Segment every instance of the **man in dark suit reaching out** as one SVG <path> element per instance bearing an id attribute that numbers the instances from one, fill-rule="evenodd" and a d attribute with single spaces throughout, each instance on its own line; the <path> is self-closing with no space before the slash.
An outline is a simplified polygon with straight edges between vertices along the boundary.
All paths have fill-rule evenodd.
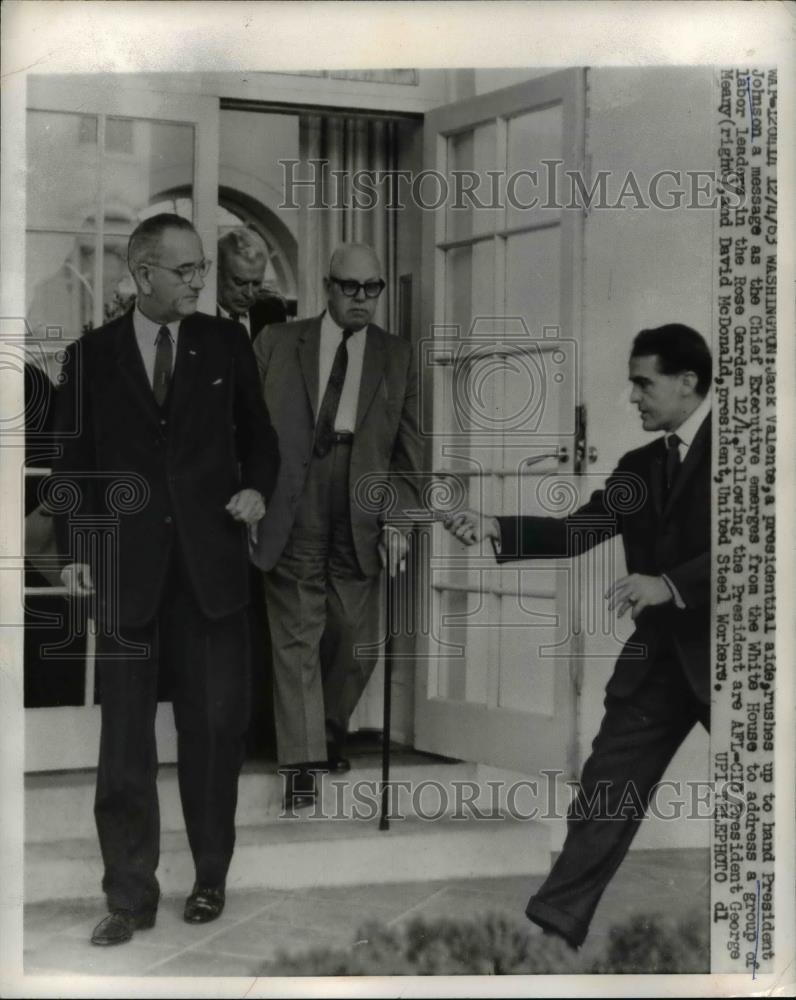
<path id="1" fill-rule="evenodd" d="M 638 407 L 645 431 L 664 431 L 663 437 L 624 455 L 603 489 L 594 493 L 586 505 L 565 518 L 531 516 L 489 517 L 471 510 L 454 514 L 445 526 L 466 545 L 490 538 L 499 561 L 575 556 L 604 538 L 606 518 L 623 540 L 628 574 L 608 588 L 609 607 L 621 616 L 630 610 L 636 629 L 619 658 L 606 690 L 605 715 L 582 774 L 580 791 L 570 813 L 566 843 L 547 880 L 529 902 L 526 913 L 532 921 L 577 947 L 583 942 L 598 901 L 628 849 L 644 813 L 626 809 L 628 788 L 644 807 L 679 746 L 697 721 L 709 727 L 710 681 L 710 458 L 711 436 L 710 403 L 711 359 L 707 344 L 697 332 L 678 323 L 639 332 L 633 343 L 629 363 L 632 402 Z M 596 519 L 602 531 L 592 530 Z"/>
<path id="2" fill-rule="evenodd" d="M 62 577 L 71 595 L 90 599 L 100 623 L 97 652 L 102 721 L 95 807 L 109 914 L 93 931 L 94 945 L 120 944 L 154 923 L 158 904 L 159 823 L 155 731 L 159 666 L 169 666 L 173 677 L 180 796 L 197 879 L 183 911 L 187 923 L 205 923 L 223 910 L 225 880 L 234 845 L 237 786 L 248 714 L 248 542 L 274 486 L 278 465 L 278 444 L 260 393 L 253 351 L 240 325 L 195 311 L 207 266 L 198 234 L 188 221 L 164 213 L 143 221 L 130 236 L 127 259 L 137 287 L 136 306 L 128 313 L 71 344 L 56 410 L 63 454 L 55 464 L 54 482 L 75 484 L 78 508 L 57 518 L 59 548 L 68 561 Z M 102 552 L 102 527 L 115 527 L 112 550 Z"/>

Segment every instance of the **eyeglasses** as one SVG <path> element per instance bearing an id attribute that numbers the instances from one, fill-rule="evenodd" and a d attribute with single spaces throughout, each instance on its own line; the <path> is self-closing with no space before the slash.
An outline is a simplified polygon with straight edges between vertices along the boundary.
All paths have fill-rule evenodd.
<path id="1" fill-rule="evenodd" d="M 153 262 L 145 262 L 147 266 L 154 267 L 167 271 L 175 275 L 184 283 L 188 284 L 194 280 L 197 274 L 202 278 L 206 277 L 212 265 L 212 260 L 204 259 L 194 264 L 186 264 L 176 268 L 169 267 Z"/>
<path id="2" fill-rule="evenodd" d="M 354 298 L 359 294 L 360 290 L 364 290 L 364 293 L 367 298 L 374 299 L 378 297 L 385 287 L 385 281 L 382 279 L 368 281 L 361 283 L 352 279 L 341 279 L 330 275 L 328 280 L 337 283 L 344 296 Z"/>

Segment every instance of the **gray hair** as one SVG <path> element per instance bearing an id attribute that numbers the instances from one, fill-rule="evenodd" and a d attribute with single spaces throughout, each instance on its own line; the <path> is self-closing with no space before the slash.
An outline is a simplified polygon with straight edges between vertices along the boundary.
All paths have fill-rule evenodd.
<path id="1" fill-rule="evenodd" d="M 267 247 L 263 239 L 256 231 L 249 227 L 240 227 L 231 230 L 218 240 L 218 248 L 219 262 L 223 261 L 230 256 L 239 256 L 249 263 L 265 262 L 268 256 Z"/>
<path id="2" fill-rule="evenodd" d="M 159 213 L 141 222 L 132 233 L 128 242 L 128 266 L 131 272 L 135 277 L 135 268 L 140 264 L 151 260 L 155 253 L 164 232 L 169 229 L 175 229 L 197 233 L 191 222 L 180 216 L 169 213 Z"/>

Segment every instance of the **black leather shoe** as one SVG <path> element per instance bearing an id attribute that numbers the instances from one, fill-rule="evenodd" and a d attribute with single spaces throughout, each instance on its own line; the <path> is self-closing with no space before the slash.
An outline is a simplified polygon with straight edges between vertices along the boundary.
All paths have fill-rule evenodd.
<path id="1" fill-rule="evenodd" d="M 287 768 L 281 771 L 285 781 L 285 789 L 283 799 L 283 805 L 285 810 L 308 808 L 315 804 L 317 796 L 317 786 L 316 773 L 319 769 L 317 765 L 313 765 L 311 770 L 308 765 L 297 765 L 291 768 Z"/>
<path id="2" fill-rule="evenodd" d="M 91 939 L 92 945 L 107 946 L 125 943 L 132 939 L 135 930 L 149 929 L 154 926 L 157 912 L 156 908 L 142 910 L 118 909 L 110 912 L 94 929 Z"/>
<path id="3" fill-rule="evenodd" d="M 186 901 L 184 911 L 184 920 L 189 923 L 196 924 L 208 923 L 218 918 L 223 911 L 225 903 L 225 893 L 224 888 L 218 888 L 202 887 L 196 884 Z"/>
<path id="4" fill-rule="evenodd" d="M 330 772 L 339 773 L 344 773 L 350 771 L 351 767 L 350 760 L 343 755 L 339 746 L 333 743 L 327 743 L 327 767 Z"/>

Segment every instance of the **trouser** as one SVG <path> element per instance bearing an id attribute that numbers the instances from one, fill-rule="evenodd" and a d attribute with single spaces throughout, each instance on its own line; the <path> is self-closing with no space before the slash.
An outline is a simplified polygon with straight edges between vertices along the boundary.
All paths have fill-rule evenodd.
<path id="1" fill-rule="evenodd" d="M 249 712 L 249 640 L 245 610 L 214 621 L 205 617 L 196 602 L 179 555 L 175 552 L 155 620 L 142 627 L 121 629 L 118 638 L 99 637 L 97 659 L 101 707 L 101 735 L 95 806 L 95 816 L 104 866 L 103 886 L 110 909 L 148 907 L 157 903 L 160 822 L 156 780 L 158 766 L 155 733 L 159 668 L 170 667 L 178 750 L 178 781 L 187 835 L 195 866 L 197 882 L 207 887 L 223 886 L 234 847 L 238 776 L 243 759 L 244 736 Z M 147 655 L 139 656 L 128 644 L 143 646 Z"/>
<path id="2" fill-rule="evenodd" d="M 599 900 L 630 846 L 654 791 L 672 757 L 697 721 L 709 729 L 709 708 L 695 697 L 677 661 L 656 662 L 638 689 L 627 699 L 606 695 L 605 714 L 582 774 L 579 791 L 568 816 L 568 831 L 564 846 L 546 881 L 529 901 L 525 914 L 536 923 L 559 932 L 576 947 L 583 942 Z"/>
<path id="3" fill-rule="evenodd" d="M 273 649 L 275 722 L 279 763 L 315 762 L 327 759 L 327 740 L 342 738 L 347 730 L 349 720 L 377 661 L 380 580 L 378 575 L 367 577 L 360 570 L 352 537 L 349 495 L 350 444 L 335 443 L 326 456 L 312 458 L 303 495 L 300 500 L 290 538 L 275 568 L 264 575 L 265 596 Z"/>

